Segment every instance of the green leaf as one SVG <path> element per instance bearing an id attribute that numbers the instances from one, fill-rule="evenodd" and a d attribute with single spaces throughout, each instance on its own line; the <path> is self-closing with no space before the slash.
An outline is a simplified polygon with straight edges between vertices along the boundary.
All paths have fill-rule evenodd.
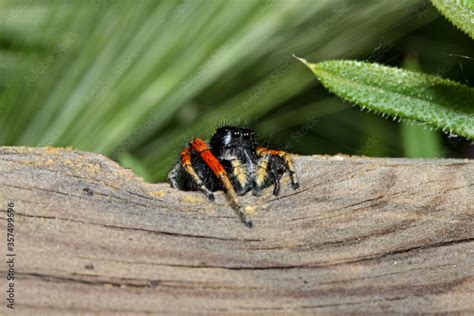
<path id="1" fill-rule="evenodd" d="M 441 128 L 444 132 L 454 133 L 474 140 L 474 89 L 452 81 L 438 77 L 365 62 L 351 61 L 327 61 L 315 64 L 311 64 L 304 60 L 299 59 L 312 70 L 324 86 L 342 98 L 369 110 L 396 118 L 403 118 L 427 124 L 436 128 Z"/>
<path id="2" fill-rule="evenodd" d="M 466 33 L 472 38 L 474 39 L 474 1 L 470 0 L 432 0 L 433 5 L 451 22 L 460 29 Z"/>

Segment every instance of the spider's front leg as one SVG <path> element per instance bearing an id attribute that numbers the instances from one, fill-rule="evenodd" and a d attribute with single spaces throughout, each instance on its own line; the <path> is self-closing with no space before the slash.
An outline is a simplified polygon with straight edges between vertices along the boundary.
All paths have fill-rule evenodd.
<path id="1" fill-rule="evenodd" d="M 186 147 L 180 154 L 181 159 L 179 163 L 172 169 L 168 176 L 168 178 L 172 186 L 173 187 L 179 189 L 179 185 L 177 181 L 178 172 L 181 167 L 190 175 L 192 180 L 196 185 L 200 191 L 204 193 L 208 198 L 209 200 L 214 201 L 215 199 L 214 195 L 206 186 L 201 179 L 197 174 L 192 165 L 191 160 L 191 151 L 189 147 Z"/>
<path id="2" fill-rule="evenodd" d="M 180 161 L 179 163 L 177 163 L 169 173 L 167 177 L 169 182 L 170 183 L 172 188 L 176 189 L 180 189 L 180 185 L 178 182 L 178 178 L 179 172 L 182 166 Z"/>
<path id="3" fill-rule="evenodd" d="M 240 203 L 238 199 L 237 195 L 231 182 L 228 177 L 227 173 L 214 155 L 213 155 L 205 142 L 198 138 L 195 138 L 191 144 L 192 149 L 199 153 L 200 157 L 204 162 L 211 170 L 214 174 L 221 182 L 224 187 L 232 206 L 237 212 L 244 224 L 248 227 L 252 227 L 253 225 L 251 219 L 247 217 L 246 213 Z"/>
<path id="4" fill-rule="evenodd" d="M 257 147 L 257 156 L 260 157 L 257 173 L 254 182 L 254 186 L 253 195 L 261 195 L 261 190 L 264 186 L 267 179 L 270 179 L 274 184 L 273 194 L 278 195 L 280 188 L 280 179 L 286 170 L 289 174 L 292 188 L 296 190 L 299 186 L 299 185 L 290 155 L 287 152 L 279 150 L 273 150 L 262 147 Z"/>

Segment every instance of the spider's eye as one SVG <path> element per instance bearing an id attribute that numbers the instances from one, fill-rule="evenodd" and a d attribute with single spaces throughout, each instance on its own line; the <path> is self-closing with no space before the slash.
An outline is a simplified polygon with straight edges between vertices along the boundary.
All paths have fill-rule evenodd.
<path id="1" fill-rule="evenodd" d="M 248 132 L 244 132 L 243 135 L 244 138 L 247 139 L 249 138 L 249 133 Z"/>
<path id="2" fill-rule="evenodd" d="M 235 138 L 239 138 L 240 136 L 240 132 L 236 131 L 235 130 L 232 134 L 233 137 Z"/>

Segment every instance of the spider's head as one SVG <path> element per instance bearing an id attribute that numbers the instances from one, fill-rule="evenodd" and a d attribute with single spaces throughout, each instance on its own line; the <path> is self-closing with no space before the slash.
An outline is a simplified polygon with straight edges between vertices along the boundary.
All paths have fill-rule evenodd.
<path id="1" fill-rule="evenodd" d="M 210 144 L 211 148 L 216 152 L 222 152 L 226 150 L 242 150 L 246 149 L 254 151 L 256 147 L 256 143 L 253 130 L 246 128 L 235 127 L 229 126 L 225 126 L 217 129 L 213 136 L 211 137 Z"/>

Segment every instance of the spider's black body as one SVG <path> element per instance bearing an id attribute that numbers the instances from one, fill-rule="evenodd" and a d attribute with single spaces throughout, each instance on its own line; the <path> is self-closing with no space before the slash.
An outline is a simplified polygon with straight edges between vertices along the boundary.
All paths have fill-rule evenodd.
<path id="1" fill-rule="evenodd" d="M 256 144 L 253 131 L 249 129 L 230 127 L 224 127 L 216 130 L 216 133 L 211 137 L 210 144 L 211 151 L 221 164 L 226 171 L 232 184 L 238 195 L 242 195 L 252 189 L 252 180 L 257 168 L 258 159 L 256 153 Z"/>
<path id="2" fill-rule="evenodd" d="M 254 195 L 260 195 L 262 189 L 274 184 L 273 194 L 278 195 L 280 188 L 280 178 L 288 169 L 293 188 L 297 189 L 298 185 L 292 164 L 288 154 L 282 151 L 272 150 L 257 146 L 253 131 L 249 129 L 229 126 L 224 126 L 216 130 L 209 143 L 209 148 L 201 139 L 195 139 L 181 154 L 181 160 L 172 170 L 168 176 L 170 182 L 173 187 L 183 190 L 202 190 L 212 201 L 213 197 L 212 191 L 225 190 L 233 200 L 234 206 L 240 207 L 237 198 L 232 195 L 243 195 L 251 190 Z"/>

